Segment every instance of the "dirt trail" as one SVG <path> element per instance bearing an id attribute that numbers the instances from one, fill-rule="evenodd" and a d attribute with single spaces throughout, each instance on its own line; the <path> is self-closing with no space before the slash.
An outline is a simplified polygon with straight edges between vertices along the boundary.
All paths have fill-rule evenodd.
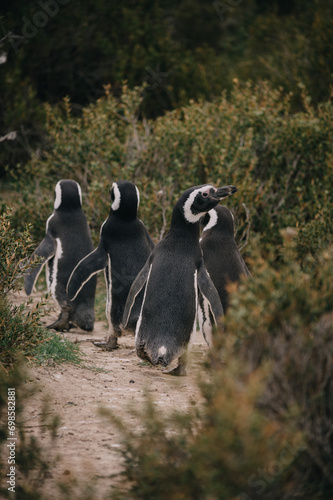
<path id="1" fill-rule="evenodd" d="M 54 484 L 58 482 L 71 482 L 75 477 L 78 482 L 77 491 L 84 491 L 84 484 L 95 483 L 94 500 L 100 499 L 120 479 L 112 476 L 122 470 L 121 457 L 118 450 L 121 445 L 121 436 L 114 426 L 99 414 L 99 409 L 103 407 L 111 410 L 129 425 L 136 426 L 135 420 L 128 412 L 129 406 L 139 407 L 143 403 L 146 391 L 151 393 L 159 409 L 165 413 L 180 409 L 185 412 L 193 405 L 200 403 L 201 396 L 196 383 L 197 374 L 202 371 L 201 363 L 207 352 L 206 344 L 198 332 L 193 344 L 186 377 L 174 377 L 163 373 L 161 368 L 153 367 L 141 361 L 136 355 L 134 349 L 134 335 L 125 335 L 120 340 L 120 348 L 112 352 L 106 352 L 94 346 L 89 339 L 104 339 L 107 333 L 106 322 L 96 322 L 93 333 L 87 334 L 76 328 L 62 335 L 74 342 L 78 341 L 84 357 L 84 367 L 66 364 L 58 365 L 53 364 L 30 368 L 28 384 L 38 384 L 38 391 L 29 401 L 25 409 L 24 419 L 26 432 L 36 434 L 46 446 L 50 446 L 49 437 L 43 434 L 39 419 L 43 400 L 48 395 L 50 399 L 49 416 L 60 414 L 61 422 L 55 441 L 51 446 L 50 457 L 59 455 L 60 459 L 43 486 L 43 491 L 50 500 L 63 498 Z M 42 319 L 49 325 L 58 315 L 55 307 L 48 316 Z M 15 296 L 15 301 L 27 300 L 24 294 Z"/>

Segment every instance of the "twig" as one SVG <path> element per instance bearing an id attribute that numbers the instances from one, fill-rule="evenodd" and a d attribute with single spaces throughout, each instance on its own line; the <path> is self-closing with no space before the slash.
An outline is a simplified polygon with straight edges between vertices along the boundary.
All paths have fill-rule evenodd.
<path id="1" fill-rule="evenodd" d="M 101 342 L 104 340 L 100 339 L 93 338 L 77 339 L 77 338 L 72 342 L 75 344 L 83 342 Z"/>
<path id="2" fill-rule="evenodd" d="M 242 251 L 248 243 L 249 239 L 249 235 L 251 226 L 250 214 L 250 210 L 246 205 L 245 203 L 242 203 L 242 205 L 245 210 L 246 215 L 247 227 L 245 228 L 241 237 L 241 242 L 244 238 L 245 235 L 245 241 L 239 248 L 240 251 Z"/>
<path id="3" fill-rule="evenodd" d="M 274 208 L 273 215 L 276 215 L 278 211 L 285 202 L 286 197 L 288 192 L 292 176 L 296 170 L 298 163 L 299 160 L 301 155 L 299 153 L 294 160 L 293 163 L 291 170 L 288 176 L 286 181 L 286 185 L 284 190 L 283 195 L 276 206 Z"/>

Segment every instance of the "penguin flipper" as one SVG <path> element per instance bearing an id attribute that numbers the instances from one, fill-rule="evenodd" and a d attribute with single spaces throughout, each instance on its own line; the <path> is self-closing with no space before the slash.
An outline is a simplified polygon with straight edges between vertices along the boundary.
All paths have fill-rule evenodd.
<path id="1" fill-rule="evenodd" d="M 151 238 L 148 232 L 147 231 L 147 236 L 148 244 L 150 248 L 151 252 L 154 249 L 155 245 L 155 244 Z"/>
<path id="2" fill-rule="evenodd" d="M 144 286 L 148 278 L 150 270 L 150 264 L 151 260 L 149 257 L 146 262 L 146 263 L 137 276 L 133 282 L 131 287 L 125 304 L 123 316 L 123 324 L 124 328 L 126 328 L 130 315 L 133 306 L 136 298 Z"/>
<path id="3" fill-rule="evenodd" d="M 222 304 L 219 295 L 213 282 L 210 277 L 202 260 L 198 270 L 198 286 L 200 291 L 204 298 L 208 301 L 210 310 L 213 316 L 216 325 L 220 317 L 222 317 L 224 313 Z"/>
<path id="4" fill-rule="evenodd" d="M 98 246 L 95 250 L 90 253 L 79 262 L 74 269 L 71 274 L 68 280 L 67 286 L 66 288 L 69 300 L 74 300 L 82 288 L 90 279 L 94 275 L 101 271 L 106 267 L 107 263 L 107 254 L 101 246 Z"/>
<path id="5" fill-rule="evenodd" d="M 240 255 L 243 266 L 244 274 L 248 277 L 252 277 L 250 272 L 242 256 L 241 257 Z"/>
<path id="6" fill-rule="evenodd" d="M 24 288 L 27 295 L 30 295 L 36 282 L 39 275 L 45 263 L 52 258 L 55 254 L 57 245 L 55 239 L 51 235 L 47 233 L 45 237 L 34 252 L 31 257 L 31 263 L 36 257 L 40 257 L 44 260 L 35 267 L 33 269 L 30 273 L 25 276 L 24 281 Z"/>

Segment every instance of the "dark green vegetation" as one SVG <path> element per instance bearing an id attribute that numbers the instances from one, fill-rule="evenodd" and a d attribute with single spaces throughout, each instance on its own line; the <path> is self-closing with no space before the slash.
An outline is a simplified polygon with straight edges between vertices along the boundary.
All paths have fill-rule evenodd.
<path id="1" fill-rule="evenodd" d="M 56 362 L 79 362 L 78 348 L 67 340 L 62 340 L 56 335 L 46 331 L 42 325 L 41 320 L 44 314 L 44 309 L 47 303 L 47 297 L 34 304 L 30 300 L 19 305 L 12 304 L 11 293 L 22 290 L 22 278 L 30 266 L 27 258 L 33 251 L 33 241 L 30 234 L 31 226 L 27 225 L 21 234 L 13 227 L 12 210 L 8 209 L 0 217 L 0 357 L 0 372 L 6 371 L 16 364 L 21 362 L 25 359 L 31 359 L 36 362 L 42 363 L 50 359 Z"/>
<path id="2" fill-rule="evenodd" d="M 258 81 L 267 78 L 275 88 L 282 85 L 287 93 L 293 91 L 293 107 L 298 110 L 302 107 L 300 82 L 304 83 L 315 104 L 329 99 L 333 71 L 332 0 L 192 0 L 170 1 L 148 0 L 113 2 L 102 0 L 84 0 L 78 4 L 72 0 L 2 0 L 0 8 L 0 52 L 7 53 L 7 62 L 1 65 L 0 80 L 0 136 L 17 130 L 17 139 L 4 141 L 0 154 L 0 175 L 4 174 L 4 167 L 8 165 L 13 168 L 48 147 L 48 137 L 45 131 L 45 112 L 42 105 L 45 101 L 53 104 L 69 95 L 77 114 L 86 105 L 102 95 L 104 84 L 111 84 L 115 94 L 119 95 L 124 79 L 132 89 L 135 85 L 147 84 L 142 110 L 149 117 L 155 117 L 167 110 L 177 108 L 188 103 L 189 99 L 213 100 L 225 89 L 231 91 L 233 79 Z"/>
<path id="3" fill-rule="evenodd" d="M 0 239 L 1 243 L 0 250 L 1 255 L 0 262 L 0 367 L 0 371 L 5 367 L 9 366 L 16 360 L 24 356 L 30 356 L 39 343 L 43 342 L 45 333 L 41 325 L 40 319 L 42 314 L 41 307 L 43 303 L 39 303 L 28 311 L 25 304 L 17 306 L 10 303 L 9 294 L 22 289 L 22 277 L 29 267 L 26 258 L 27 254 L 31 252 L 32 242 L 29 232 L 28 225 L 23 232 L 17 236 L 15 230 L 12 226 L 12 215 L 11 210 L 8 210 L 0 216 Z"/>
<path id="4" fill-rule="evenodd" d="M 83 109 L 82 118 L 73 114 L 67 99 L 58 107 L 47 106 L 47 129 L 52 147 L 43 159 L 35 158 L 20 170 L 20 176 L 15 177 L 12 185 L 20 194 L 15 203 L 15 224 L 21 231 L 27 221 L 33 224 L 33 237 L 39 241 L 45 232 L 45 222 L 53 208 L 54 186 L 59 179 L 70 176 L 79 182 L 83 191 L 83 205 L 97 243 L 100 225 L 107 216 L 110 202 L 108 192 L 112 181 L 125 178 L 137 183 L 141 193 L 140 215 L 154 238 L 158 239 L 169 222 L 173 205 L 181 192 L 193 185 L 211 182 L 217 185 L 235 184 L 240 191 L 228 201 L 228 206 L 233 207 L 238 217 L 238 242 L 244 244 L 250 227 L 251 235 L 249 249 L 257 247 L 260 237 L 260 246 L 266 255 L 272 248 L 277 258 L 282 240 L 280 229 L 290 226 L 299 229 L 298 252 L 301 257 L 305 252 L 315 253 L 330 240 L 332 232 L 332 186 L 333 128 L 332 105 L 329 100 L 315 108 L 311 106 L 307 94 L 303 94 L 304 111 L 290 113 L 290 97 L 264 83 L 255 85 L 235 83 L 229 98 L 224 95 L 212 102 L 191 103 L 154 120 L 138 120 L 138 113 L 142 97 L 142 88 L 130 89 L 124 85 L 120 99 L 116 98 L 106 88 L 106 95 Z"/>
<path id="5" fill-rule="evenodd" d="M 5 141 L 1 161 L 11 169 L 3 181 L 13 195 L 6 194 L 13 211 L 10 220 L 15 232 L 9 241 L 3 232 L 0 246 L 5 267 L 1 278 L 4 290 L 13 285 L 5 281 L 6 269 L 23 260 L 27 222 L 34 241 L 40 241 L 53 206 L 55 184 L 63 176 L 76 179 L 83 189 L 83 204 L 97 244 L 100 225 L 107 216 L 110 204 L 108 189 L 113 181 L 125 178 L 136 182 L 141 192 L 140 215 L 156 242 L 167 230 L 174 202 L 187 187 L 208 182 L 218 185 L 235 184 L 239 192 L 226 202 L 236 215 L 237 239 L 253 277 L 234 290 L 224 332 L 217 333 L 215 349 L 206 365 L 208 382 L 201 383 L 204 405 L 194 405 L 191 412 L 167 418 L 148 400 L 137 432 L 130 432 L 118 422 L 124 436 L 125 487 L 112 495 L 118 499 L 279 500 L 283 499 L 326 500 L 333 499 L 333 205 L 333 112 L 330 87 L 332 70 L 332 1 L 231 1 L 221 2 L 128 2 L 116 4 L 99 1 L 63 4 L 55 16 L 25 44 L 9 51 L 1 87 L 3 133 L 19 130 L 19 141 Z M 22 16 L 32 20 L 37 8 L 35 2 L 13 2 L 3 5 L 5 31 L 22 32 Z M 39 327 L 32 313 L 26 330 L 36 344 L 39 340 Z M 1 305 L 12 324 L 20 309 L 13 314 L 5 292 Z M 13 38 L 2 43 L 10 48 Z"/>
<path id="6" fill-rule="evenodd" d="M 303 272 L 295 261 L 294 244 L 285 249 L 284 261 L 279 271 L 260 259 L 255 262 L 254 279 L 242 284 L 239 293 L 235 294 L 226 321 L 226 333 L 218 335 L 214 351 L 208 364 L 209 382 L 201 383 L 204 404 L 184 414 L 177 412 L 170 418 L 165 418 L 148 399 L 145 410 L 140 414 L 143 430 L 133 431 L 113 416 L 112 421 L 117 423 L 123 434 L 125 444 L 123 452 L 126 468 L 124 475 L 131 483 L 115 493 L 113 499 L 236 499 L 240 500 L 261 499 L 331 499 L 333 494 L 333 364 L 332 360 L 333 344 L 333 255 L 332 248 L 321 255 L 310 273 Z"/>

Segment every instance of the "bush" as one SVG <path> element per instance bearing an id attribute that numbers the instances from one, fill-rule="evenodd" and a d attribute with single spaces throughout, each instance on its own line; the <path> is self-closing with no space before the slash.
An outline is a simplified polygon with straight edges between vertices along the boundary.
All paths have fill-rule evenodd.
<path id="1" fill-rule="evenodd" d="M 332 3 L 322 0 L 316 2 L 296 0 L 289 2 L 278 0 L 267 2 L 255 0 L 249 2 L 216 0 L 209 2 L 204 0 L 158 1 L 124 1 L 121 6 L 101 0 L 87 0 L 79 6 L 69 3 L 55 7 L 54 15 L 41 14 L 44 18 L 43 26 L 37 21 L 41 6 L 33 2 L 1 2 L 0 17 L 4 19 L 1 50 L 7 58 L 2 65 L 2 77 L 0 81 L 0 129 L 5 133 L 17 130 L 17 140 L 3 142 L 0 154 L 0 177 L 4 172 L 4 166 L 10 162 L 11 167 L 20 170 L 18 164 L 45 149 L 43 102 L 56 103 L 66 95 L 70 96 L 77 114 L 86 105 L 101 96 L 103 83 L 111 83 L 118 95 L 125 78 L 131 88 L 146 81 L 148 86 L 143 105 L 146 116 L 155 117 L 172 108 L 184 106 L 190 98 L 210 100 L 218 96 L 223 89 L 231 90 L 233 78 L 258 82 L 266 77 L 275 88 L 284 84 L 287 92 L 294 91 L 297 110 L 302 107 L 300 81 L 306 85 L 315 104 L 329 99 L 333 68 L 331 55 L 333 51 L 331 32 Z M 46 67 L 45 61 L 52 61 Z"/>
<path id="2" fill-rule="evenodd" d="M 27 256 L 32 250 L 33 242 L 30 235 L 30 229 L 28 225 L 22 234 L 17 234 L 12 226 L 12 217 L 11 210 L 9 209 L 0 216 L 0 335 L 0 367 L 11 366 L 16 360 L 22 357 L 29 357 L 40 343 L 44 341 L 45 331 L 41 325 L 42 307 L 46 301 L 40 302 L 27 309 L 27 304 L 22 304 L 18 306 L 10 304 L 10 292 L 19 291 L 22 287 L 22 278 L 29 268 Z"/>
<path id="3" fill-rule="evenodd" d="M 112 498 L 147 499 L 153 498 L 192 499 L 285 500 L 295 498 L 321 500 L 331 500 L 333 489 L 333 364 L 332 360 L 333 340 L 333 281 L 327 278 L 333 275 L 333 248 L 325 250 L 315 262 L 310 255 L 311 271 L 305 272 L 293 261 L 295 242 L 285 247 L 285 260 L 278 270 L 262 259 L 257 257 L 253 263 L 253 277 L 242 283 L 238 292 L 232 291 L 231 305 L 226 317 L 226 331 L 215 338 L 215 346 L 210 355 L 209 378 L 200 384 L 204 401 L 203 406 L 184 415 L 176 413 L 170 418 L 160 414 L 148 398 L 144 413 L 139 414 L 139 423 L 134 432 L 118 420 L 118 425 L 124 436 L 125 477 L 130 487 L 116 490 Z"/>
<path id="4" fill-rule="evenodd" d="M 60 336 L 56 333 L 49 332 L 45 337 L 44 342 L 37 347 L 34 351 L 34 361 L 41 364 L 51 361 L 57 363 L 67 362 L 69 363 L 80 364 L 82 360 L 79 347 L 69 340 Z"/>
<path id="5" fill-rule="evenodd" d="M 253 477 L 269 463 L 276 461 L 289 443 L 297 455 L 302 444 L 301 435 L 293 434 L 291 428 L 285 428 L 267 417 L 255 407 L 255 401 L 263 382 L 265 371 L 260 369 L 248 380 L 238 381 L 239 367 L 235 364 L 227 370 L 219 370 L 214 374 L 211 383 L 201 386 L 205 405 L 199 410 L 193 410 L 185 414 L 176 413 L 169 418 L 159 413 L 152 402 L 148 399 L 144 410 L 139 416 L 138 431 L 130 431 L 130 427 L 118 422 L 124 437 L 124 446 L 122 452 L 125 463 L 125 470 L 123 474 L 123 488 L 118 488 L 112 495 L 113 499 L 196 499 L 213 499 L 220 500 L 234 498 L 245 499 L 249 490 L 249 478 Z M 273 488 L 279 483 L 280 478 L 273 478 Z M 282 471 L 289 465 L 290 461 L 282 465 Z"/>
<path id="6" fill-rule="evenodd" d="M 13 228 L 11 208 L 6 210 L 0 217 L 0 356 L 0 367 L 6 370 L 22 358 L 33 359 L 39 362 L 43 362 L 50 358 L 57 362 L 81 362 L 78 354 L 79 348 L 67 340 L 63 340 L 53 333 L 47 333 L 40 320 L 44 316 L 47 297 L 35 303 L 30 300 L 19 305 L 12 304 L 12 293 L 22 290 L 22 277 L 31 268 L 31 264 L 26 257 L 31 254 L 34 244 L 30 234 L 31 226 L 27 225 L 22 234 L 17 233 Z"/>
<path id="7" fill-rule="evenodd" d="M 257 85 L 241 84 L 235 80 L 233 90 L 229 98 L 224 94 L 213 103 L 197 102 L 168 113 L 154 121 L 138 118 L 144 89 L 124 86 L 121 98 L 116 99 L 106 87 L 106 95 L 86 108 L 80 118 L 73 116 L 69 101 L 65 100 L 61 109 L 47 106 L 47 120 L 52 149 L 44 159 L 34 158 L 14 184 L 22 195 L 22 202 L 16 204 L 15 223 L 20 229 L 25 222 L 33 222 L 35 239 L 40 239 L 44 233 L 45 222 L 52 210 L 54 185 L 62 177 L 73 177 L 80 183 L 84 193 L 84 205 L 96 244 L 100 226 L 108 214 L 110 203 L 108 191 L 112 181 L 125 178 L 137 183 L 141 193 L 140 215 L 156 241 L 168 226 L 173 207 L 180 194 L 190 186 L 208 182 L 218 185 L 233 184 L 238 187 L 238 193 L 226 202 L 237 215 L 237 242 L 244 245 L 250 224 L 255 249 L 259 237 L 263 252 L 267 254 L 274 248 L 277 256 L 282 242 L 280 230 L 289 226 L 301 229 L 300 235 L 299 256 L 306 250 L 314 253 L 318 252 L 318 239 L 329 240 L 332 234 L 332 225 L 324 220 L 333 195 L 331 179 L 333 169 L 332 104 L 329 100 L 316 110 L 310 106 L 308 97 L 303 89 L 304 112 L 290 113 L 290 96 L 284 94 L 282 89 L 274 91 L 266 82 Z M 315 224 L 316 235 L 311 228 Z"/>
<path id="8" fill-rule="evenodd" d="M 285 249 L 283 266 L 278 270 L 261 260 L 254 271 L 256 278 L 243 284 L 238 293 L 233 296 L 226 320 L 227 335 L 221 342 L 224 359 L 236 357 L 241 360 L 244 372 L 248 374 L 269 364 L 269 371 L 264 389 L 257 401 L 257 405 L 267 416 L 287 426 L 291 424 L 304 436 L 304 449 L 284 478 L 281 491 L 277 493 L 276 498 L 302 498 L 327 499 L 332 497 L 333 487 L 333 407 L 332 403 L 333 385 L 333 366 L 331 353 L 333 348 L 333 284 L 330 278 L 333 274 L 333 248 L 326 248 L 315 260 L 311 255 L 304 259 L 307 271 L 302 270 L 295 260 L 294 243 Z"/>

